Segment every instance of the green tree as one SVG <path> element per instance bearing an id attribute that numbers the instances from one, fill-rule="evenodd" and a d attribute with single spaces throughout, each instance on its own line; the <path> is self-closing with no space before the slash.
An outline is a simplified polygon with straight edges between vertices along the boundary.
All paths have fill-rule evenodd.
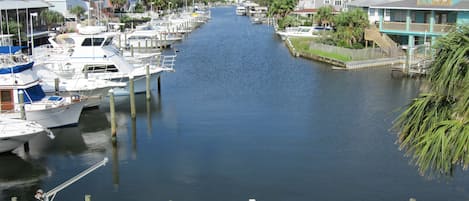
<path id="1" fill-rule="evenodd" d="M 278 25 L 280 29 L 284 29 L 286 27 L 291 27 L 300 26 L 301 24 L 301 22 L 296 18 L 292 16 L 285 16 L 285 17 L 279 20 Z"/>
<path id="2" fill-rule="evenodd" d="M 48 30 L 50 30 L 52 26 L 60 24 L 64 22 L 64 18 L 62 14 L 56 11 L 48 10 L 42 10 L 40 14 L 40 16 L 45 22 L 48 28 Z"/>
<path id="3" fill-rule="evenodd" d="M 414 99 L 403 113 L 397 119 L 393 127 L 398 131 L 398 140 L 401 149 L 406 150 L 406 154 L 411 156 L 413 160 L 419 168 L 420 174 L 431 173 L 436 173 L 451 176 L 456 166 L 461 165 L 465 170 L 469 165 L 469 59 L 469 29 L 467 26 L 458 28 L 458 29 L 439 39 L 435 47 L 437 56 L 431 66 L 431 70 L 427 78 L 429 85 L 429 89 L 419 95 L 419 97 Z"/>
<path id="4" fill-rule="evenodd" d="M 14 19 L 10 19 L 7 27 L 7 22 L 5 21 L 2 22 L 3 32 L 5 34 L 9 33 L 10 34 L 14 35 L 13 40 L 17 40 L 15 39 L 18 38 L 18 29 L 20 30 L 21 34 L 21 38 L 22 40 L 26 39 L 26 37 L 23 28 L 23 24 L 17 23 Z"/>
<path id="5" fill-rule="evenodd" d="M 333 21 L 336 28 L 336 38 L 339 39 L 339 45 L 347 47 L 353 47 L 354 45 L 363 41 L 364 32 L 365 28 L 367 28 L 369 24 L 368 17 L 366 13 L 362 9 L 353 9 L 346 12 L 343 12 L 336 16 Z"/>
<path id="6" fill-rule="evenodd" d="M 334 10 L 332 6 L 322 6 L 324 7 L 320 7 L 317 12 L 314 16 L 314 19 L 317 24 L 323 26 L 332 26 L 333 18 L 334 20 L 333 10 Z"/>
<path id="7" fill-rule="evenodd" d="M 274 0 L 270 6 L 268 12 L 269 16 L 278 18 L 282 18 L 289 14 L 294 9 L 297 4 L 297 0 Z"/>
<path id="8" fill-rule="evenodd" d="M 127 3 L 127 0 L 110 0 L 110 1 L 112 5 L 114 10 L 118 9 L 119 10 L 123 8 Z"/>
<path id="9" fill-rule="evenodd" d="M 77 22 L 81 20 L 81 16 L 85 13 L 85 9 L 83 7 L 79 6 L 75 6 L 71 8 L 69 12 L 72 14 L 76 15 L 77 19 Z"/>

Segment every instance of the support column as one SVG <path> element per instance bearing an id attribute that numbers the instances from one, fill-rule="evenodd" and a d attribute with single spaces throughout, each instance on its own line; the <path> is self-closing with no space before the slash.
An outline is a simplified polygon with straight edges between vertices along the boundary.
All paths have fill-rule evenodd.
<path id="1" fill-rule="evenodd" d="M 414 37 L 413 35 L 409 35 L 408 38 L 408 46 L 407 50 L 406 65 L 405 73 L 408 74 L 410 69 L 411 63 L 412 65 L 412 60 L 414 48 Z"/>
<path id="2" fill-rule="evenodd" d="M 406 15 L 406 31 L 409 32 L 410 30 L 410 26 L 411 22 L 412 18 L 411 20 L 411 15 L 410 10 L 407 10 Z"/>
<path id="3" fill-rule="evenodd" d="M 433 9 L 431 12 L 430 20 L 429 24 L 430 22 L 429 32 L 433 32 L 435 23 L 435 12 Z"/>

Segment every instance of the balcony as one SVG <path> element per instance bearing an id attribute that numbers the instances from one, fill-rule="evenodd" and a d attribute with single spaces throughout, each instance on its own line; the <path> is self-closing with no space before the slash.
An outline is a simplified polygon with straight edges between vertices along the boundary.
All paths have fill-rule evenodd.
<path id="1" fill-rule="evenodd" d="M 404 22 L 383 22 L 382 26 L 382 30 L 394 31 L 409 32 L 419 32 L 423 33 L 425 32 L 429 33 L 430 31 L 430 24 L 428 23 L 410 23 L 409 30 L 406 29 L 406 23 Z M 438 33 L 442 34 L 448 32 L 454 27 L 453 24 L 434 24 L 433 27 L 433 33 Z"/>

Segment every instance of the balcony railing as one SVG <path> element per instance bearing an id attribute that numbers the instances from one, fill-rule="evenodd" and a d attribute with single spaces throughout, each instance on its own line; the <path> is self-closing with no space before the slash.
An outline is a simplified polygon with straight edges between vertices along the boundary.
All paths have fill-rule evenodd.
<path id="1" fill-rule="evenodd" d="M 392 30 L 399 31 L 420 32 L 430 32 L 430 24 L 428 23 L 410 23 L 409 30 L 406 29 L 406 23 L 404 22 L 383 22 L 382 26 L 382 30 Z M 453 24 L 434 24 L 433 27 L 433 32 L 436 33 L 446 33 L 450 31 L 454 26 Z"/>

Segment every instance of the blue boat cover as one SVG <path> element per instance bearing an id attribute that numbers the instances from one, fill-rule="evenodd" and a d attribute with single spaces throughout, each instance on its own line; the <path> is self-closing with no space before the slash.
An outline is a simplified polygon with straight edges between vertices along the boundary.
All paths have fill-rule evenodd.
<path id="1" fill-rule="evenodd" d="M 20 89 L 24 94 L 24 103 L 29 103 L 37 101 L 39 101 L 45 97 L 46 96 L 40 85 L 38 85 L 40 84 L 36 85 L 26 89 L 27 90 Z"/>
<path id="2" fill-rule="evenodd" d="M 31 69 L 33 66 L 34 62 L 28 62 L 30 63 L 15 66 L 9 67 L 4 67 L 0 69 L 0 74 L 5 74 L 18 73 L 28 69 Z"/>
<path id="3" fill-rule="evenodd" d="M 19 51 L 24 48 L 26 48 L 26 46 L 0 46 L 0 54 L 13 54 Z"/>

